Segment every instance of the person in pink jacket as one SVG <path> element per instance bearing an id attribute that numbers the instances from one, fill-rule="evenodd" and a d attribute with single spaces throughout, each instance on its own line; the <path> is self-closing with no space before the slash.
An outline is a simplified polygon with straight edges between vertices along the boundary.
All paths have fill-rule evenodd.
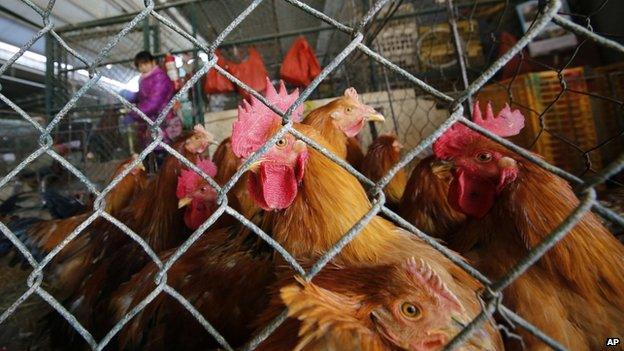
<path id="1" fill-rule="evenodd" d="M 151 121 L 155 121 L 174 95 L 174 85 L 164 70 L 158 66 L 155 58 L 149 51 L 141 51 L 135 57 L 134 64 L 141 74 L 138 93 L 134 93 L 128 94 L 128 100 L 136 105 Z M 182 133 L 182 124 L 180 119 L 170 110 L 161 125 L 161 130 L 164 136 L 163 141 L 169 144 Z M 134 122 L 138 124 L 138 135 L 139 145 L 141 149 L 146 147 L 152 139 L 146 122 L 140 117 L 138 113 L 132 111 L 127 117 L 125 122 Z M 153 151 L 156 156 L 157 164 L 161 164 L 166 154 L 160 146 Z"/>

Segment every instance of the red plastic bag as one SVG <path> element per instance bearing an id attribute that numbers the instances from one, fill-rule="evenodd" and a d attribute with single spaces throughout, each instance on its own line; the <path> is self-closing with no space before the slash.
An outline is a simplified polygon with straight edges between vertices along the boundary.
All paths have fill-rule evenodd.
<path id="1" fill-rule="evenodd" d="M 215 69 L 211 69 L 205 77 L 203 88 L 205 94 L 214 94 L 225 93 L 229 92 L 234 91 L 234 85 L 225 77 L 219 73 Z M 220 50 L 216 50 L 215 54 L 217 57 L 217 61 L 218 65 L 225 69 L 228 69 L 229 63 L 221 54 Z"/>
<path id="2" fill-rule="evenodd" d="M 251 88 L 259 92 L 266 90 L 266 78 L 268 74 L 262 59 L 258 51 L 253 46 L 248 49 L 248 58 L 244 61 L 240 63 L 230 63 L 228 71 Z M 250 94 L 239 88 L 239 92 L 243 97 L 247 97 Z"/>
<path id="3" fill-rule="evenodd" d="M 280 70 L 280 75 L 282 79 L 294 85 L 301 86 L 307 86 L 320 73 L 321 68 L 315 55 L 307 40 L 303 37 L 299 37 L 293 44 L 285 57 Z"/>

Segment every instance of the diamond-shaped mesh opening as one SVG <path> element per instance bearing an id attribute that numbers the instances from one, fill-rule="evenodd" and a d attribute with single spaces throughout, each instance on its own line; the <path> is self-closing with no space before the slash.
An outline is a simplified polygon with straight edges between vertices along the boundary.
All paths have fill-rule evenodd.
<path id="1" fill-rule="evenodd" d="M 355 2 L 336 3 L 256 0 L 226 6 L 223 2 L 191 3 L 156 10 L 149 0 L 141 12 L 78 31 L 65 27 L 56 34 L 49 19 L 52 2 L 45 11 L 26 1 L 42 18 L 44 35 L 55 45 L 51 57 L 48 119 L 37 123 L 30 114 L 9 106 L 38 131 L 32 140 L 39 140 L 6 165 L 7 172 L 0 174 L 0 189 L 16 184 L 15 177 L 38 161 L 51 157 L 95 194 L 94 208 L 66 238 L 35 261 L 2 219 L 1 232 L 35 269 L 25 281 L 30 290 L 3 308 L 0 323 L 10 323 L 23 300 L 41 298 L 56 310 L 57 326 L 76 330 L 75 341 L 96 349 L 121 342 L 121 346 L 148 345 L 159 337 L 194 345 L 209 342 L 215 347 L 253 349 L 266 338 L 280 337 L 279 326 L 287 317 L 277 309 L 258 316 L 270 295 L 248 293 L 266 289 L 273 280 L 271 273 L 278 262 L 277 274 L 300 274 L 308 281 L 336 262 L 349 262 L 350 250 L 371 235 L 383 216 L 419 237 L 423 246 L 438 262 L 448 259 L 486 286 L 461 299 L 471 306 L 448 336 L 448 349 L 466 342 L 485 348 L 495 348 L 483 331 L 499 330 L 507 337 L 534 345 L 537 339 L 556 349 L 565 349 L 555 337 L 535 326 L 505 307 L 502 293 L 561 240 L 580 235 L 577 228 L 587 224 L 587 212 L 592 209 L 616 225 L 624 222 L 614 211 L 596 202 L 596 191 L 617 184 L 622 165 L 620 129 L 606 121 L 569 123 L 570 115 L 606 111 L 617 114 L 622 111 L 612 70 L 596 70 L 600 78 L 594 82 L 583 70 L 572 66 L 583 64 L 583 52 L 593 43 L 623 54 L 623 46 L 594 32 L 589 20 L 607 5 L 576 15 L 555 0 L 519 11 L 526 23 L 516 42 L 503 35 L 516 11 L 509 4 L 468 1 L 427 2 L 379 1 L 369 7 Z M 480 272 L 429 235 L 438 235 L 403 211 L 393 209 L 388 189 L 399 172 L 419 168 L 433 144 L 456 120 L 525 157 L 521 161 L 541 172 L 551 172 L 576 186 L 580 202 L 568 202 L 565 213 L 552 214 L 537 238 L 496 274 Z M 214 191 L 215 207 L 190 228 L 174 232 L 179 235 L 169 242 L 161 233 L 173 234 L 172 227 L 191 220 L 179 206 L 179 193 L 158 185 L 176 183 L 178 172 L 167 174 L 167 169 L 198 168 L 199 153 L 190 152 L 185 143 L 169 147 L 157 131 L 174 105 L 186 99 L 201 107 L 199 82 L 209 69 L 214 69 L 285 117 L 286 124 L 245 161 L 240 160 L 224 174 L 201 171 L 199 178 Z M 332 240 L 306 252 L 287 240 L 289 228 L 279 224 L 287 211 L 267 213 L 262 221 L 244 210 L 237 198 L 247 185 L 244 172 L 288 133 L 305 142 L 316 164 L 344 177 L 360 194 L 340 197 L 340 191 L 318 189 L 335 202 L 344 201 L 338 214 L 316 203 L 319 220 L 341 222 L 326 228 Z M 289 122 L 291 112 L 306 100 L 339 95 L 349 86 L 356 86 L 364 101 L 386 116 L 387 123 L 378 129 L 367 125 L 361 142 L 365 146 L 375 143 L 374 134 L 394 132 L 405 147 L 399 159 L 370 180 L 335 154 L 335 146 L 307 134 Z M 243 59 L 238 46 L 254 42 L 263 55 L 270 76 L 274 77 L 294 34 L 281 41 L 261 37 L 293 28 L 320 26 L 325 29 L 300 33 L 316 43 L 323 71 L 285 112 L 215 64 L 214 50 L 219 47 L 229 56 Z M 130 110 L 137 111 L 109 82 L 126 82 L 134 73 L 128 62 L 141 43 L 163 52 L 180 49 L 196 59 L 188 70 L 187 81 L 155 120 L 150 122 L 152 133 L 135 149 L 131 131 L 119 132 L 119 119 Z M 97 246 L 87 261 L 93 268 L 65 300 L 41 284 L 66 251 L 84 240 Z M 467 119 L 474 100 L 493 100 L 497 112 L 506 100 L 526 114 L 528 127 L 518 136 L 505 140 Z M 110 210 L 111 198 L 134 175 L 131 171 L 154 151 L 168 157 L 153 180 L 132 199 L 145 205 Z M 532 58 L 542 41 L 566 31 L 575 33 L 584 45 L 555 63 Z M 111 163 L 130 156 L 127 148 L 140 154 L 111 180 L 96 180 L 89 175 L 88 160 Z M 237 105 L 238 97 L 233 94 L 207 104 L 216 109 Z M 524 64 L 536 64 L 549 72 L 525 74 L 521 71 Z M 217 143 L 231 134 L 208 120 L 207 127 L 214 126 Z M 191 24 L 171 20 L 172 8 L 191 18 Z M 314 237 L 316 229 L 298 220 L 290 223 Z M 203 109 L 198 108 L 191 121 L 203 121 Z M 493 314 L 501 318 L 497 329 L 488 321 Z M 231 282 L 223 282 L 242 270 L 247 273 Z M 99 117 L 93 106 L 103 106 L 106 117 Z M 14 64 L 12 60 L 0 67 L 0 74 Z M 569 20 L 578 17 L 586 21 L 580 26 Z M 209 19 L 195 31 L 194 22 Z M 241 323 L 250 329 L 238 334 Z M 526 99 L 528 92 L 542 100 Z M 328 181 L 318 172 L 319 184 Z M 249 42 L 249 32 L 260 39 Z M 288 8 L 295 15 L 283 18 Z M 430 73 L 419 74 L 426 65 Z M 536 151 L 542 158 L 525 150 Z"/>

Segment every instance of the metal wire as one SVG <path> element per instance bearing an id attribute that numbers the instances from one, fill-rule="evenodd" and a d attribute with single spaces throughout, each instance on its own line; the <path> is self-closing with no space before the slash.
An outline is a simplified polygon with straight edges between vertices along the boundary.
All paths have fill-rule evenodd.
<path id="1" fill-rule="evenodd" d="M 259 94 L 216 64 L 215 51 L 234 30 L 261 4 L 263 0 L 254 0 L 208 45 L 201 42 L 174 23 L 156 12 L 154 1 L 146 0 L 144 9 L 134 15 L 110 41 L 103 46 L 96 57 L 90 60 L 69 45 L 54 30 L 55 26 L 50 17 L 55 1 L 50 1 L 44 10 L 28 0 L 21 0 L 40 15 L 44 26 L 13 55 L 0 69 L 0 75 L 7 71 L 37 40 L 47 34 L 89 69 L 89 78 L 45 127 L 1 93 L 0 99 L 40 133 L 39 147 L 0 180 L 0 189 L 28 165 L 44 154 L 48 154 L 74 175 L 96 196 L 93 212 L 38 263 L 26 247 L 6 225 L 0 222 L 0 232 L 9 239 L 33 269 L 27 281 L 27 289 L 0 317 L 0 325 L 31 295 L 37 294 L 65 318 L 94 351 L 103 349 L 127 323 L 161 293 L 167 293 L 185 308 L 224 349 L 233 350 L 226 339 L 195 308 L 188 300 L 167 283 L 167 272 L 180 257 L 225 213 L 235 218 L 278 252 L 295 271 L 310 280 L 352 240 L 356 237 L 372 218 L 382 212 L 402 226 L 422 239 L 484 284 L 489 297 L 482 311 L 447 345 L 446 349 L 457 347 L 497 311 L 556 350 L 564 349 L 559 343 L 508 309 L 500 303 L 501 291 L 537 262 L 544 254 L 565 237 L 587 211 L 592 209 L 613 221 L 622 224 L 624 219 L 596 201 L 595 188 L 624 167 L 624 151 L 610 164 L 587 181 L 548 163 L 527 150 L 495 135 L 465 118 L 462 103 L 469 99 L 552 22 L 586 39 L 624 54 L 624 46 L 593 32 L 587 15 L 587 26 L 583 27 L 556 13 L 562 5 L 560 0 L 547 0 L 530 28 L 511 49 L 492 63 L 455 98 L 440 91 L 370 48 L 363 41 L 366 27 L 390 0 L 378 0 L 353 27 L 344 24 L 328 15 L 297 0 L 285 0 L 285 2 L 351 36 L 350 43 L 330 61 L 287 111 L 281 111 Z M 539 166 L 578 186 L 582 193 L 581 203 L 574 211 L 521 260 L 500 280 L 493 282 L 441 244 L 385 207 L 386 200 L 382 190 L 397 173 L 430 147 L 440 135 L 458 121 L 479 133 L 501 144 Z M 369 180 L 338 156 L 294 129 L 290 116 L 295 109 L 308 99 L 322 81 L 342 64 L 345 59 L 355 51 L 368 57 L 424 92 L 450 105 L 452 113 L 435 131 L 406 153 L 396 165 L 377 183 Z M 306 272 L 287 250 L 242 215 L 228 205 L 227 193 L 241 177 L 249 165 L 259 159 L 285 133 L 291 133 L 341 166 L 365 184 L 377 188 L 371 209 L 364 215 Z M 112 223 L 142 248 L 158 268 L 154 289 L 130 311 L 98 342 L 89 331 L 42 286 L 43 270 L 64 247 L 82 233 L 84 229 L 100 217 Z M 283 118 L 283 127 L 246 161 L 226 184 L 221 186 L 191 162 L 162 141 L 162 136 L 155 133 L 175 103 L 210 69 L 215 69 L 241 88 L 256 97 Z M 187 167 L 198 173 L 217 190 L 219 207 L 164 263 L 142 238 L 121 222 L 105 211 L 105 197 L 130 171 L 147 157 L 156 147 L 161 147 Z M 125 36 L 142 21 L 149 16 L 188 40 L 199 50 L 207 53 L 209 60 L 198 69 L 162 111 L 156 120 L 152 121 L 121 95 L 99 81 L 103 74 L 97 68 Z M 92 86 L 108 93 L 125 106 L 132 109 L 149 125 L 153 132 L 153 140 L 125 170 L 119 174 L 101 191 L 77 168 L 52 149 L 51 133 Z M 243 349 L 252 350 L 274 331 L 287 318 L 284 312 L 247 342 Z M 462 75 L 468 84 L 468 68 L 461 65 Z M 566 83 L 560 73 L 562 92 L 566 90 Z M 457 26 L 453 31 L 455 41 L 459 42 Z M 449 11 L 453 11 L 452 2 L 448 1 Z M 571 64 L 571 59 L 559 71 Z M 453 23 L 457 20 L 452 16 L 449 20 Z M 498 21 L 499 27 L 503 16 Z"/>

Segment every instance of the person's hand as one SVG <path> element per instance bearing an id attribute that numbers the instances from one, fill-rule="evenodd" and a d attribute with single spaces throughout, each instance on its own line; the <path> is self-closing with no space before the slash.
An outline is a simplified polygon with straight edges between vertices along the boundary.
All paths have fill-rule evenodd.
<path id="1" fill-rule="evenodd" d="M 126 89 L 124 89 L 119 92 L 119 93 L 121 96 L 130 101 L 132 101 L 133 100 L 136 93 L 128 90 Z"/>

